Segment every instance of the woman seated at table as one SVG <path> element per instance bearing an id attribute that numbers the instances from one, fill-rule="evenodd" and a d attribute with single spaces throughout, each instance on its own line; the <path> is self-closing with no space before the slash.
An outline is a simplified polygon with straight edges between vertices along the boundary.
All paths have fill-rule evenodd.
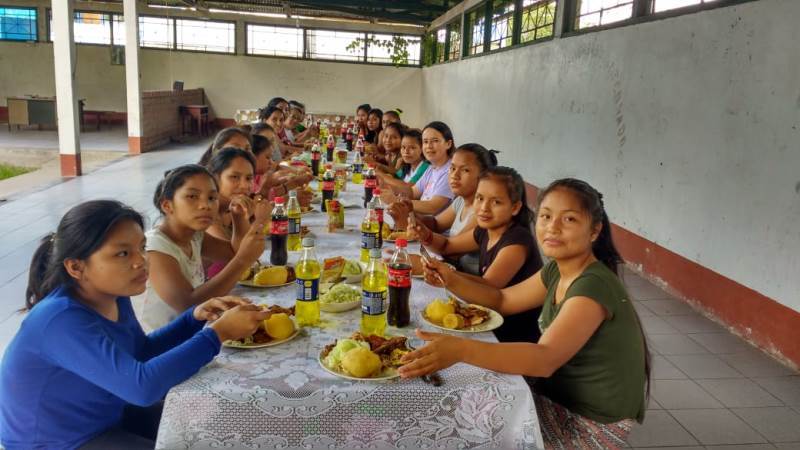
<path id="1" fill-rule="evenodd" d="M 285 113 L 283 114 L 288 114 L 290 104 L 285 98 L 281 97 L 273 97 L 267 104 L 266 109 L 273 107 L 277 107 L 279 109 Z"/>
<path id="2" fill-rule="evenodd" d="M 31 259 L 26 297 L 27 316 L 6 350 L 0 370 L 0 443 L 6 450 L 53 448 L 109 449 L 114 448 L 153 449 L 162 405 L 158 403 L 171 388 L 189 378 L 216 356 L 223 340 L 243 338 L 252 335 L 267 315 L 256 306 L 234 297 L 214 298 L 187 310 L 166 326 L 150 334 L 145 334 L 134 316 L 129 297 L 144 292 L 148 274 L 142 216 L 127 206 L 112 200 L 93 200 L 72 207 L 61 220 L 56 231 L 45 237 Z M 255 246 L 264 246 L 259 224 L 251 227 L 247 239 Z"/>
<path id="3" fill-rule="evenodd" d="M 388 125 L 390 123 L 402 123 L 400 115 L 402 114 L 402 110 L 398 108 L 393 109 L 385 111 L 382 117 L 382 122 L 384 126 Z"/>
<path id="4" fill-rule="evenodd" d="M 422 132 L 418 129 L 405 129 L 401 142 L 400 153 L 401 161 L 399 169 L 394 173 L 394 177 L 406 183 L 411 187 L 420 179 L 430 166 L 430 163 L 424 158 L 422 150 Z"/>
<path id="5" fill-rule="evenodd" d="M 292 130 L 293 137 L 293 141 L 297 143 L 303 143 L 309 139 L 314 138 L 319 136 L 319 129 L 316 124 L 311 124 L 307 129 L 303 123 L 306 118 L 306 110 L 305 105 L 295 100 L 289 102 L 290 111 L 296 108 L 300 115 L 297 119 L 297 123 Z"/>
<path id="6" fill-rule="evenodd" d="M 451 156 L 455 147 L 452 132 L 448 126 L 442 122 L 435 121 L 427 125 L 423 130 L 423 153 L 430 166 L 413 187 L 384 173 L 378 173 L 381 184 L 389 187 L 394 195 L 412 199 L 413 211 L 423 214 L 437 214 L 447 206 L 454 196 L 448 184 L 448 174 L 451 162 Z M 382 198 L 389 204 L 395 202 L 386 190 Z"/>
<path id="7" fill-rule="evenodd" d="M 405 132 L 405 128 L 402 124 L 396 123 L 390 123 L 382 131 L 382 151 L 380 155 L 371 154 L 367 154 L 364 159 L 367 164 L 373 164 L 376 169 L 388 174 L 395 174 L 402 167 L 401 148 L 402 138 Z"/>
<path id="8" fill-rule="evenodd" d="M 206 165 L 214 155 L 217 152 L 223 148 L 228 147 L 238 148 L 249 152 L 252 151 L 252 139 L 249 133 L 238 127 L 230 127 L 219 131 L 206 151 L 202 155 L 198 163 L 200 165 Z"/>
<path id="9" fill-rule="evenodd" d="M 366 135 L 367 127 L 367 121 L 369 113 L 373 108 L 368 103 L 359 105 L 356 110 L 356 125 L 360 131 L 363 131 Z"/>
<path id="10" fill-rule="evenodd" d="M 286 166 L 277 165 L 283 160 L 277 142 L 277 137 L 271 126 L 265 123 L 258 123 L 253 128 L 253 138 L 260 136 L 266 137 L 272 144 L 273 151 L 271 153 L 271 158 L 273 162 L 273 169 L 266 172 L 262 177 L 258 177 L 258 167 L 254 179 L 254 191 L 272 200 L 271 196 L 287 196 L 290 190 L 297 189 L 297 197 L 301 206 L 308 206 L 314 194 L 301 188 L 313 178 L 309 170 Z"/>
<path id="11" fill-rule="evenodd" d="M 474 283 L 487 284 L 498 289 L 516 284 L 528 278 L 541 269 L 542 261 L 530 228 L 534 215 L 528 207 L 524 183 L 520 175 L 513 169 L 506 167 L 491 167 L 480 176 L 473 205 L 477 225 L 472 231 L 448 237 L 434 233 L 421 222 L 416 223 L 412 231 L 419 236 L 420 242 L 428 248 L 444 256 L 457 255 L 478 251 L 478 275 L 454 271 L 446 285 L 450 290 L 450 283 L 457 283 L 464 279 Z M 532 309 L 505 317 L 503 325 L 494 332 L 501 342 L 537 342 L 541 334 L 536 325 L 540 309 Z"/>
<path id="12" fill-rule="evenodd" d="M 278 138 L 278 142 L 282 155 L 282 159 L 287 159 L 298 152 L 302 151 L 302 147 L 295 146 L 289 141 L 284 132 L 284 124 L 286 115 L 283 110 L 276 106 L 272 106 L 259 110 L 259 121 L 267 124 L 271 126 L 275 132 Z"/>
<path id="13" fill-rule="evenodd" d="M 252 227 L 246 217 L 253 213 L 256 222 L 265 222 L 272 206 L 260 196 L 250 202 L 244 203 L 241 197 L 234 198 L 230 203 L 233 228 L 231 240 L 223 239 L 210 235 L 206 231 L 212 224 L 219 208 L 219 196 L 216 179 L 206 168 L 196 165 L 185 165 L 167 172 L 156 188 L 153 203 L 161 213 L 162 221 L 146 234 L 148 260 L 151 270 L 145 293 L 132 299 L 134 310 L 139 321 L 146 332 L 162 327 L 188 308 L 216 296 L 227 295 L 235 285 L 242 273 L 256 261 L 263 251 L 263 239 L 253 243 L 247 231 Z M 215 276 L 206 282 L 203 260 L 216 262 L 221 268 Z"/>
<path id="14" fill-rule="evenodd" d="M 432 232 L 454 237 L 467 233 L 471 235 L 476 225 L 476 219 L 473 209 L 473 205 L 480 177 L 497 165 L 496 152 L 487 150 L 479 144 L 470 143 L 460 146 L 454 153 L 448 177 L 448 182 L 452 192 L 456 197 L 448 207 L 437 215 L 418 215 L 413 212 L 413 204 L 409 201 L 398 201 L 391 204 L 388 210 L 394 221 L 395 228 L 401 230 L 408 229 L 408 217 L 413 213 L 417 224 Z M 453 261 L 460 270 L 468 274 L 480 276 L 479 255 L 477 248 L 475 251 L 459 254 L 448 255 L 448 260 Z M 418 234 L 417 230 L 412 230 L 412 234 Z"/>
<path id="15" fill-rule="evenodd" d="M 383 111 L 377 108 L 374 108 L 369 111 L 366 123 L 366 134 L 364 139 L 366 144 L 370 144 L 376 146 L 380 150 L 382 149 L 380 137 L 383 128 L 382 121 Z"/>
<path id="16" fill-rule="evenodd" d="M 283 131 L 287 139 L 292 145 L 297 146 L 302 145 L 302 141 L 297 139 L 294 133 L 295 127 L 300 124 L 304 117 L 304 114 L 301 108 L 297 106 L 290 105 L 288 114 L 285 116 Z"/>
<path id="17" fill-rule="evenodd" d="M 543 307 L 538 325 L 543 335 L 538 343 L 488 343 L 439 334 L 418 332 L 421 338 L 430 342 L 424 347 L 406 356 L 400 375 L 407 378 L 429 373 L 463 362 L 495 371 L 539 378 L 534 385 L 536 403 L 546 448 L 623 447 L 634 420 L 641 423 L 644 417 L 650 369 L 649 354 L 640 322 L 631 299 L 617 275 L 617 269 L 622 260 L 612 241 L 609 219 L 605 211 L 601 194 L 585 182 L 573 179 L 562 179 L 554 182 L 542 192 L 537 210 L 536 236 L 545 256 L 552 259 L 542 270 L 518 284 L 503 289 L 457 276 L 444 264 L 436 262 L 426 266 L 426 281 L 441 277 L 453 293 L 466 300 L 484 305 L 506 315 Z"/>

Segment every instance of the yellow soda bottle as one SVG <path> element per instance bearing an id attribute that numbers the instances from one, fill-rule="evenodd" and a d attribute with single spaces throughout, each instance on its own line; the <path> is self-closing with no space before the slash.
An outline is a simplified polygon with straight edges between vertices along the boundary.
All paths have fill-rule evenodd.
<path id="1" fill-rule="evenodd" d="M 356 152 L 355 157 L 353 164 L 352 182 L 355 184 L 363 184 L 363 162 L 361 158 L 360 153 Z"/>
<path id="2" fill-rule="evenodd" d="M 288 227 L 288 234 L 287 247 L 289 251 L 297 251 L 301 250 L 301 239 L 300 235 L 301 223 L 301 210 L 300 205 L 297 199 L 297 194 L 296 190 L 291 190 L 289 196 L 289 200 L 287 205 Z"/>
<path id="3" fill-rule="evenodd" d="M 379 224 L 375 210 L 373 207 L 373 203 L 367 204 L 367 211 L 361 225 L 361 243 L 360 262 L 368 263 L 370 259 L 370 250 L 374 248 L 379 248 L 377 244 L 380 231 Z"/>
<path id="4" fill-rule="evenodd" d="M 387 325 L 387 301 L 388 279 L 387 270 L 381 258 L 381 250 L 377 248 L 372 248 L 369 254 L 369 264 L 362 279 L 362 311 L 360 327 L 361 333 L 366 336 L 373 335 L 383 336 Z"/>
<path id="5" fill-rule="evenodd" d="M 313 238 L 305 238 L 302 240 L 303 252 L 301 258 L 295 267 L 296 279 L 296 294 L 295 315 L 299 325 L 307 325 L 311 326 L 319 324 L 320 319 L 319 290 L 319 284 L 321 273 L 321 268 L 319 262 L 316 257 L 314 246 L 315 242 Z"/>

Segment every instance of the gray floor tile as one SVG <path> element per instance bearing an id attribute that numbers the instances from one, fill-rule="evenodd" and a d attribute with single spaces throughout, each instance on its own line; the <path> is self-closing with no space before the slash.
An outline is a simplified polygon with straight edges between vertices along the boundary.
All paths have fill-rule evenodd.
<path id="1" fill-rule="evenodd" d="M 753 380 L 773 395 L 781 400 L 787 405 L 800 407 L 800 376 L 790 376 L 786 377 L 753 378 Z"/>
<path id="2" fill-rule="evenodd" d="M 752 348 L 745 351 L 732 354 L 724 354 L 719 357 L 748 377 L 759 377 L 786 376 L 798 374 L 758 349 Z"/>
<path id="3" fill-rule="evenodd" d="M 693 381 L 687 379 L 685 380 L 654 380 L 651 390 L 651 394 L 662 407 L 667 410 L 680 409 L 697 409 L 724 408 L 722 404 Z"/>
<path id="4" fill-rule="evenodd" d="M 629 437 L 628 442 L 631 447 L 675 446 L 686 446 L 697 445 L 698 441 L 694 438 L 666 411 L 647 411 L 643 425 L 635 425 Z"/>
<path id="5" fill-rule="evenodd" d="M 752 346 L 737 336 L 727 331 L 708 333 L 696 333 L 688 334 L 689 337 L 694 340 L 714 354 L 726 354 L 744 352 L 752 349 Z"/>
<path id="6" fill-rule="evenodd" d="M 652 369 L 651 370 L 651 378 L 654 380 L 664 380 L 683 379 L 687 379 L 687 376 L 676 367 L 663 356 L 659 355 L 652 355 L 651 360 Z"/>
<path id="7" fill-rule="evenodd" d="M 635 285 L 628 286 L 628 293 L 636 300 L 670 299 L 672 296 L 668 293 L 655 285 L 647 283 L 649 284 Z"/>
<path id="8" fill-rule="evenodd" d="M 641 324 L 644 330 L 647 335 L 658 334 L 676 334 L 680 333 L 677 329 L 672 326 L 663 318 L 652 313 L 648 316 L 640 315 Z M 641 306 L 643 309 L 647 307 Z"/>
<path id="9" fill-rule="evenodd" d="M 645 306 L 641 303 L 637 301 L 634 301 L 633 304 L 640 318 L 644 317 L 648 317 L 655 316 L 655 313 L 650 310 Z"/>
<path id="10" fill-rule="evenodd" d="M 716 356 L 708 354 L 709 355 L 671 355 L 666 358 L 671 362 L 690 378 L 695 379 L 724 378 L 740 378 L 744 376 Z"/>
<path id="11" fill-rule="evenodd" d="M 642 302 L 646 307 L 660 316 L 675 315 L 691 315 L 696 313 L 690 306 L 678 300 L 672 299 L 660 299 L 658 300 L 646 300 Z"/>
<path id="12" fill-rule="evenodd" d="M 787 407 L 768 407 L 764 408 L 738 408 L 732 409 L 733 412 L 754 428 L 771 442 L 793 442 L 800 441 L 800 414 Z"/>
<path id="13" fill-rule="evenodd" d="M 684 335 L 678 334 L 652 334 L 648 336 L 648 341 L 654 350 L 663 355 L 677 355 L 700 354 L 710 354 L 707 350 L 694 341 Z"/>
<path id="14" fill-rule="evenodd" d="M 799 442 L 785 443 L 773 443 L 776 448 L 776 449 L 785 450 L 800 450 L 800 440 Z"/>
<path id="15" fill-rule="evenodd" d="M 784 406 L 782 402 L 762 388 L 750 379 L 742 378 L 737 379 L 707 379 L 695 380 L 700 386 L 729 408 L 741 407 L 744 408 L 753 407 Z"/>
<path id="16" fill-rule="evenodd" d="M 703 316 L 698 314 L 691 314 L 689 315 L 683 315 L 665 316 L 663 317 L 669 324 L 683 333 L 718 333 L 724 330 L 717 324 Z"/>
<path id="17" fill-rule="evenodd" d="M 710 445 L 763 443 L 768 442 L 762 436 L 729 410 L 725 409 L 695 409 L 693 410 L 674 410 L 670 412 L 678 422 L 703 444 Z"/>

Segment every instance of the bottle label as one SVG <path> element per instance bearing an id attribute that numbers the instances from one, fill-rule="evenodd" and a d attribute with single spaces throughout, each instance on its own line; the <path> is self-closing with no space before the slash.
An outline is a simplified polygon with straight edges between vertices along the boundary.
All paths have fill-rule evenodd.
<path id="1" fill-rule="evenodd" d="M 379 248 L 378 245 L 377 233 L 373 232 L 362 232 L 361 247 L 362 249 L 366 249 Z"/>
<path id="2" fill-rule="evenodd" d="M 373 188 L 377 187 L 377 179 L 375 178 L 367 178 L 365 181 L 365 188 Z"/>
<path id="3" fill-rule="evenodd" d="M 298 234 L 300 233 L 301 223 L 301 219 L 299 218 L 289 218 L 288 223 L 288 234 Z"/>
<path id="4" fill-rule="evenodd" d="M 335 181 L 331 180 L 329 181 L 325 180 L 327 181 L 323 181 L 323 190 L 333 191 L 335 188 Z"/>
<path id="5" fill-rule="evenodd" d="M 302 279 L 298 277 L 296 280 L 296 299 L 299 301 L 317 301 L 319 298 L 319 278 L 311 279 Z"/>
<path id="6" fill-rule="evenodd" d="M 361 173 L 362 171 L 362 164 L 356 164 L 358 163 L 354 164 L 353 165 L 353 173 Z"/>
<path id="7" fill-rule="evenodd" d="M 312 152 L 312 160 L 320 160 L 321 155 L 320 152 Z"/>
<path id="8" fill-rule="evenodd" d="M 288 220 L 273 220 L 271 223 L 270 233 L 274 235 L 284 234 L 288 234 Z"/>
<path id="9" fill-rule="evenodd" d="M 391 266 L 388 270 L 388 285 L 393 287 L 402 288 L 409 288 L 411 285 L 411 272 L 410 268 L 391 268 Z"/>
<path id="10" fill-rule="evenodd" d="M 379 223 L 383 223 L 384 219 L 384 209 L 382 208 L 376 208 L 375 211 L 377 219 Z"/>
<path id="11" fill-rule="evenodd" d="M 383 290 L 378 292 L 362 290 L 362 313 L 369 315 L 380 315 L 386 313 L 386 303 L 387 291 Z"/>

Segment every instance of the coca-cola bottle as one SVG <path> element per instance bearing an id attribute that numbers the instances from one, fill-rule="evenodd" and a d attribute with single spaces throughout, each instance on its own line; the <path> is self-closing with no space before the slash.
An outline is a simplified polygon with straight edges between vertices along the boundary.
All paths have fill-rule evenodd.
<path id="1" fill-rule="evenodd" d="M 387 319 L 389 324 L 396 327 L 403 327 L 409 325 L 410 321 L 410 308 L 409 301 L 411 286 L 411 276 L 412 266 L 406 250 L 407 242 L 405 239 L 397 239 L 396 244 L 396 249 L 392 257 L 388 266 L 388 294 L 389 300 L 388 315 Z"/>
<path id="2" fill-rule="evenodd" d="M 335 186 L 335 179 L 332 171 L 330 167 L 327 167 L 325 172 L 323 176 L 322 187 L 322 200 L 321 209 L 323 212 L 327 212 L 326 200 L 331 200 L 334 198 Z"/>
<path id="3" fill-rule="evenodd" d="M 378 243 L 378 247 L 382 249 L 383 240 L 382 236 L 383 234 L 384 218 L 384 214 L 385 206 L 380 197 L 381 191 L 379 187 L 375 187 L 373 190 L 373 195 L 374 207 L 379 225 Z"/>
<path id="4" fill-rule="evenodd" d="M 312 148 L 311 155 L 311 163 L 312 173 L 315 178 L 319 175 L 319 166 L 321 157 L 321 153 L 319 145 L 315 144 Z"/>
<path id="5" fill-rule="evenodd" d="M 271 241 L 270 264 L 277 266 L 286 266 L 288 258 L 287 244 L 288 232 L 288 217 L 283 197 L 275 197 L 275 205 L 272 212 L 271 233 Z"/>
<path id="6" fill-rule="evenodd" d="M 332 162 L 334 161 L 334 157 L 335 139 L 333 135 L 329 135 L 327 140 L 326 153 L 326 158 L 328 162 Z"/>
<path id="7" fill-rule="evenodd" d="M 365 173 L 364 178 L 364 207 L 366 208 L 367 205 L 372 198 L 374 189 L 377 187 L 377 179 L 374 166 L 370 164 Z"/>

